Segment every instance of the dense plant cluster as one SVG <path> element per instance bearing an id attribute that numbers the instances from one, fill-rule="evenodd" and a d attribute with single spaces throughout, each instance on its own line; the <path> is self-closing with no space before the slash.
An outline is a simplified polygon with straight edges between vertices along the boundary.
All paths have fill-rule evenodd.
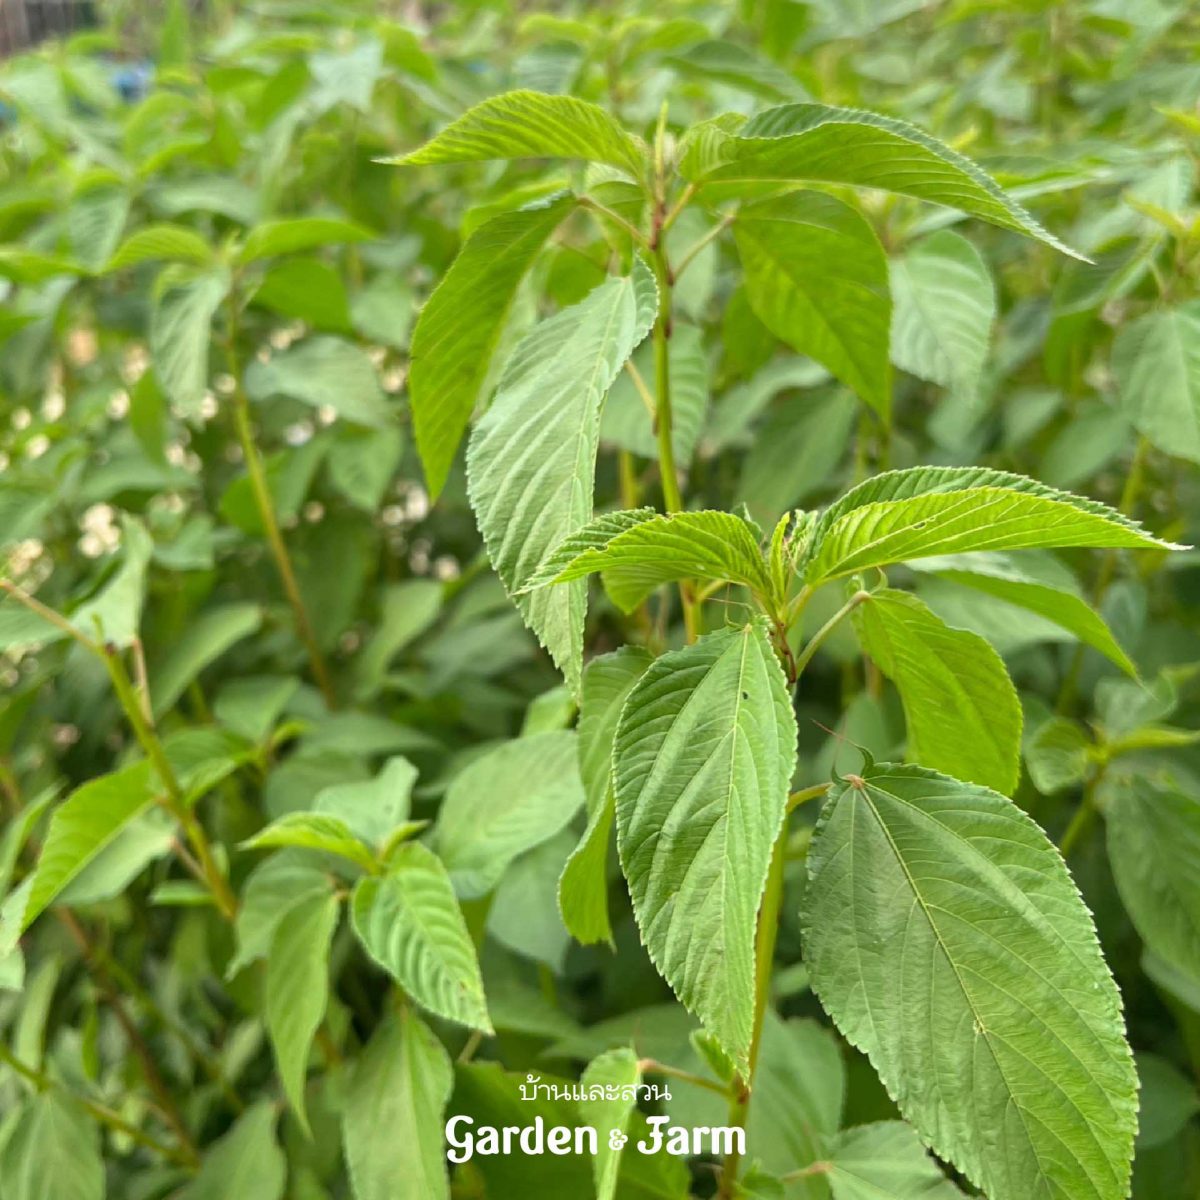
<path id="1" fill-rule="evenodd" d="M 0 1195 L 4 1200 L 620 1198 L 1184 1200 L 1200 1192 L 1200 760 L 1196 752 L 1200 421 L 1199 15 L 1189 3 L 762 2 L 404 8 L 278 2 L 153 13 L 118 4 L 111 26 L 0 65 L 0 805 Z M 493 1152 L 484 1130 L 538 1126 L 586 1152 Z"/>

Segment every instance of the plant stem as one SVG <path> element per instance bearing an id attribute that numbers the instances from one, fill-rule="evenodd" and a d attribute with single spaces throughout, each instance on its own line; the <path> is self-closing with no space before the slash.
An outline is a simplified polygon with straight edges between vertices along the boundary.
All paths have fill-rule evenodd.
<path id="1" fill-rule="evenodd" d="M 235 290 L 231 290 L 229 325 L 226 352 L 229 373 L 234 381 L 233 410 L 235 429 L 246 465 L 256 504 L 273 558 L 296 623 L 297 631 L 306 650 L 314 678 L 329 708 L 336 708 L 336 697 L 324 657 L 318 644 L 297 582 L 292 562 L 281 532 L 263 461 L 254 437 L 249 402 L 242 383 L 236 347 L 237 325 Z"/>
<path id="2" fill-rule="evenodd" d="M 642 232 L 618 213 L 596 201 L 592 197 L 584 195 L 579 198 L 580 207 L 611 221 L 627 232 L 636 244 L 644 248 L 648 248 L 648 239 Z"/>
<path id="3" fill-rule="evenodd" d="M 158 775 L 167 793 L 163 806 L 183 828 L 201 870 L 201 877 L 211 891 L 218 908 L 227 919 L 232 920 L 237 914 L 237 901 L 222 871 L 216 861 L 204 830 L 190 809 L 160 740 L 146 720 L 139 700 L 123 662 L 114 647 L 104 647 L 102 653 L 116 696 L 139 743 Z"/>
<path id="4" fill-rule="evenodd" d="M 802 673 L 819 647 L 841 622 L 848 615 L 862 603 L 870 598 L 870 592 L 859 590 L 815 633 L 796 660 L 796 674 Z"/>
<path id="5" fill-rule="evenodd" d="M 0 589 L 16 601 L 48 623 L 61 631 L 94 654 L 98 655 L 102 653 L 101 647 L 88 637 L 61 614 L 47 606 L 16 584 L 8 580 L 0 580 Z"/>
<path id="6" fill-rule="evenodd" d="M 161 1142 L 129 1122 L 108 1107 L 70 1090 L 42 1071 L 18 1059 L 4 1042 L 0 1040 L 0 1061 L 26 1080 L 40 1091 L 54 1089 L 73 1100 L 97 1121 L 122 1134 L 171 1162 L 191 1168 L 197 1165 L 198 1159 L 182 1148 L 176 1149 Z"/>
<path id="7" fill-rule="evenodd" d="M 1094 822 L 1097 812 L 1095 794 L 1108 769 L 1107 760 L 1099 768 L 1084 787 L 1080 803 L 1065 831 L 1059 846 L 1061 855 L 1065 860 Z"/>
<path id="8" fill-rule="evenodd" d="M 729 227 L 733 222 L 735 218 L 734 214 L 726 214 L 722 219 L 694 243 L 685 253 L 674 269 L 674 275 L 676 282 L 683 275 L 687 268 L 701 251 Z"/>
<path id="9" fill-rule="evenodd" d="M 784 827 L 775 840 L 764 893 L 759 912 L 755 948 L 755 1005 L 747 1075 L 735 1081 L 735 1094 L 731 1103 L 727 1125 L 744 1130 L 748 1116 L 754 1076 L 761 1043 L 762 1030 L 770 995 L 771 975 L 783 896 L 786 832 Z M 735 1196 L 740 1155 L 734 1149 L 724 1160 L 717 1194 L 718 1200 L 731 1200 Z"/>
<path id="10" fill-rule="evenodd" d="M 646 1058 L 638 1061 L 638 1070 L 644 1074 L 657 1074 L 678 1079 L 693 1085 L 716 1093 L 723 1097 L 729 1097 L 729 1088 L 718 1083 L 682 1069 L 670 1066 L 654 1059 Z"/>
<path id="11" fill-rule="evenodd" d="M 823 797 L 828 791 L 831 785 L 827 782 L 808 787 L 792 793 L 788 799 L 787 810 L 788 814 L 809 801 Z"/>

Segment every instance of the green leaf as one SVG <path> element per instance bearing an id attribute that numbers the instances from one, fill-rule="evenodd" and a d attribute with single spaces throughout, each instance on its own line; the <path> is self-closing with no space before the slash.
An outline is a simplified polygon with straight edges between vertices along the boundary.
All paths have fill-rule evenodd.
<path id="1" fill-rule="evenodd" d="M 1156 447 L 1168 454 L 1200 463 L 1200 301 L 1191 301 L 1177 307 L 1150 312 L 1122 327 L 1113 345 L 1112 360 L 1121 407 L 1132 422 Z"/>
<path id="2" fill-rule="evenodd" d="M 742 628 L 721 630 L 684 649 L 662 655 L 633 686 L 621 713 L 614 749 L 614 783 L 620 856 L 644 944 L 656 966 L 684 1004 L 699 1017 L 731 1056 L 744 1065 L 749 1052 L 755 993 L 754 943 L 757 909 L 764 890 L 772 848 L 782 823 L 796 752 L 796 726 L 784 677 L 761 620 Z"/>
<path id="3" fill-rule="evenodd" d="M 306 1132 L 310 1134 L 305 1108 L 305 1084 L 307 1064 L 313 1039 L 325 1013 L 328 998 L 329 950 L 340 912 L 339 899 L 331 892 L 306 898 L 289 909 L 276 926 L 267 957 L 265 993 L 265 1018 L 284 1092 Z"/>
<path id="4" fill-rule="evenodd" d="M 252 1197 L 256 1200 L 281 1200 L 285 1187 L 287 1168 L 285 1156 L 275 1140 L 276 1108 L 272 1102 L 264 1100 L 255 1104 L 244 1112 L 229 1131 L 207 1150 L 198 1176 L 179 1193 L 179 1200 L 228 1200 L 235 1196 Z"/>
<path id="5" fill-rule="evenodd" d="M 250 298 L 252 303 L 263 306 L 286 317 L 302 320 L 318 328 L 347 335 L 352 330 L 350 308 L 345 286 L 337 270 L 326 263 L 313 259 L 286 259 L 271 266 Z"/>
<path id="6" fill-rule="evenodd" d="M 616 802 L 612 788 L 612 751 L 619 715 L 629 691 L 653 661 L 651 654 L 640 647 L 626 646 L 617 651 L 590 660 L 583 673 L 578 731 L 580 769 L 586 796 L 588 825 L 577 847 L 567 861 L 558 884 L 558 904 L 565 928 L 583 945 L 604 941 L 613 944 L 608 908 L 608 855 Z"/>
<path id="7" fill-rule="evenodd" d="M 805 579 L 810 584 L 906 560 L 970 551 L 1060 547 L 1181 548 L 1153 537 L 1137 524 L 1104 504 L 1050 488 L 1022 476 L 976 467 L 920 467 L 883 473 L 854 488 L 823 513 L 814 530 L 805 565 Z"/>
<path id="8" fill-rule="evenodd" d="M 585 802 L 580 777 L 575 733 L 567 731 L 551 731 L 509 741 L 474 760 L 453 779 L 440 809 L 437 827 L 437 848 L 460 895 L 468 899 L 484 895 L 496 885 L 508 864 L 520 854 L 549 839 L 568 824 Z"/>
<path id="9" fill-rule="evenodd" d="M 492 1033 L 476 953 L 446 870 L 439 858 L 419 842 L 409 842 L 396 851 L 387 875 L 363 879 L 355 888 L 352 905 L 354 929 L 366 950 L 378 964 L 395 977 L 412 999 L 435 1014 L 487 1033 Z"/>
<path id="10" fill-rule="evenodd" d="M 704 155 L 696 155 L 682 167 L 697 184 L 755 183 L 767 180 L 813 181 L 846 184 L 898 193 L 950 207 L 1037 239 L 1073 257 L 1081 257 L 1053 236 L 976 164 L 923 131 L 903 121 L 867 111 L 805 103 L 782 105 L 759 114 L 737 128 L 725 117 L 725 127 L 711 126 Z"/>
<path id="11" fill-rule="evenodd" d="M 241 843 L 242 849 L 265 849 L 291 847 L 315 850 L 344 857 L 370 873 L 377 867 L 375 857 L 343 820 L 337 817 L 309 812 L 298 811 L 287 813 L 252 837 Z"/>
<path id="12" fill-rule="evenodd" d="M 964 1194 L 946 1178 L 925 1149 L 913 1128 L 904 1122 L 888 1121 L 847 1129 L 839 1135 L 826 1174 L 834 1200 L 920 1200 L 965 1200 Z"/>
<path id="13" fill-rule="evenodd" d="M 648 165 L 645 143 L 624 130 L 612 116 L 593 104 L 565 95 L 552 95 L 519 90 L 492 97 L 471 108 L 422 147 L 405 156 L 383 161 L 399 165 L 410 165 L 536 157 L 570 158 L 610 164 L 639 179 Z"/>
<path id="14" fill-rule="evenodd" d="M 391 659 L 434 623 L 442 609 L 443 591 L 441 584 L 429 579 L 413 579 L 385 587 L 380 598 L 380 612 L 375 633 L 363 651 L 357 665 L 358 692 L 362 698 L 371 697 L 382 687 Z"/>
<path id="15" fill-rule="evenodd" d="M 631 612 L 660 585 L 682 579 L 721 580 L 742 584 L 764 598 L 771 596 L 771 581 L 753 527 L 741 516 L 716 510 L 660 514 L 649 508 L 602 515 L 562 542 L 527 583 L 526 590 L 578 580 L 598 571 L 604 572 L 606 592 L 622 611 Z"/>
<path id="16" fill-rule="evenodd" d="M 238 262 L 244 265 L 268 257 L 287 255 L 335 244 L 355 243 L 370 240 L 373 236 L 370 231 L 355 223 L 338 219 L 312 217 L 274 220 L 256 226 L 249 231 L 238 255 Z"/>
<path id="17" fill-rule="evenodd" d="M 704 40 L 667 59 L 668 63 L 682 74 L 713 80 L 744 92 L 771 100 L 798 100 L 806 94 L 803 86 L 791 75 L 766 57 L 729 40 Z"/>
<path id="18" fill-rule="evenodd" d="M 228 293 L 231 281 L 224 271 L 188 275 L 170 266 L 159 278 L 150 315 L 149 344 L 157 378 L 166 396 L 189 417 L 198 417 L 208 382 L 209 348 L 212 318 Z"/>
<path id="19" fill-rule="evenodd" d="M 0 1177 L 4 1182 L 5 1200 L 105 1200 L 105 1172 L 96 1124 L 77 1104 L 55 1089 L 40 1092 L 27 1102 L 9 1131 L 0 1153 Z"/>
<path id="20" fill-rule="evenodd" d="M 61 275 L 77 276 L 89 273 L 83 265 L 61 257 L 39 253 L 22 246 L 0 246 L 0 279 L 5 279 L 19 285 L 35 286 Z"/>
<path id="21" fill-rule="evenodd" d="M 1105 812 L 1109 859 L 1121 899 L 1145 945 L 1154 955 L 1190 975 L 1200 977 L 1200 801 L 1180 788 L 1166 786 L 1133 774 L 1109 790 L 1111 799 Z"/>
<path id="22" fill-rule="evenodd" d="M 597 1153 L 593 1160 L 593 1174 L 596 1200 L 615 1200 L 624 1147 L 613 1146 L 611 1136 L 614 1132 L 627 1137 L 631 1115 L 635 1107 L 634 1092 L 628 1092 L 629 1099 L 624 1099 L 624 1088 L 640 1084 L 642 1076 L 637 1055 L 632 1049 L 623 1048 L 605 1052 L 590 1062 L 581 1075 L 580 1083 L 586 1094 L 593 1086 L 618 1089 L 615 1098 L 585 1099 L 578 1102 L 583 1122 L 600 1132 Z"/>
<path id="23" fill-rule="evenodd" d="M 377 1029 L 354 1067 L 347 1090 L 342 1120 L 343 1145 L 355 1200 L 448 1200 L 449 1191 L 443 1147 L 442 1118 L 453 1089 L 453 1066 L 440 1041 L 407 1006 Z"/>
<path id="24" fill-rule="evenodd" d="M 510 314 L 519 285 L 549 236 L 576 204 L 573 195 L 558 195 L 543 202 L 495 218 L 473 233 L 423 308 L 413 331 L 409 386 L 415 436 L 431 498 L 436 499 L 444 485 L 460 441 L 488 377 L 494 353 Z"/>
<path id="25" fill-rule="evenodd" d="M 913 564 L 914 568 L 997 598 L 1046 618 L 1070 632 L 1082 642 L 1093 647 L 1131 676 L 1136 676 L 1136 668 L 1116 641 L 1102 617 L 1078 595 L 1078 588 L 1070 571 L 1049 555 L 1033 551 L 1019 556 L 987 551 L 922 559 Z"/>
<path id="26" fill-rule="evenodd" d="M 378 510 L 388 489 L 396 476 L 405 447 L 405 439 L 400 429 L 366 430 L 346 425 L 339 428 L 326 456 L 326 463 L 332 485 L 355 506 L 372 515 Z"/>
<path id="27" fill-rule="evenodd" d="M 314 857 L 290 848 L 268 858 L 251 872 L 242 888 L 235 928 L 237 951 L 226 969 L 226 977 L 231 978 L 248 964 L 267 955 L 279 924 L 293 908 L 315 897 L 330 893 L 333 883 L 328 874 L 317 865 Z"/>
<path id="28" fill-rule="evenodd" d="M 149 764 L 137 762 L 118 771 L 93 779 L 78 788 L 54 811 L 32 881 L 20 928 L 26 929 L 69 883 L 74 879 L 121 834 L 122 830 L 149 808 L 153 800 Z"/>
<path id="29" fill-rule="evenodd" d="M 742 207 L 734 223 L 734 232 L 745 275 L 745 287 L 752 309 L 767 328 L 797 351 L 819 361 L 885 418 L 890 411 L 891 383 L 888 349 L 892 303 L 888 285 L 888 265 L 885 253 L 869 223 L 856 210 L 833 197 L 817 192 L 797 192 Z"/>
<path id="30" fill-rule="evenodd" d="M 340 784 L 323 789 L 317 796 L 313 806 L 317 812 L 330 815 L 344 822 L 357 838 L 373 846 L 381 846 L 395 829 L 407 821 L 411 810 L 411 792 L 418 775 L 417 769 L 403 756 L 393 756 L 374 779 Z"/>
<path id="31" fill-rule="evenodd" d="M 903 254 L 892 260 L 890 277 L 893 305 L 891 331 L 891 355 L 894 365 L 920 378 L 950 389 L 959 400 L 974 401 L 988 353 L 990 337 L 996 314 L 996 300 L 993 282 L 984 260 L 972 243 L 952 230 L 941 230 L 911 245 Z"/>
<path id="32" fill-rule="evenodd" d="M 672 410 L 672 445 L 677 466 L 684 467 L 691 462 L 703 427 L 709 396 L 709 363 L 704 331 L 697 325 L 674 322 L 669 343 L 669 364 Z M 603 406 L 600 430 L 601 441 L 651 460 L 657 459 L 658 450 L 653 418 L 630 373 L 619 373 Z M 632 365 L 646 386 L 652 386 L 654 378 L 653 343 L 647 339 L 633 356 Z"/>
<path id="33" fill-rule="evenodd" d="M 200 614 L 189 623 L 180 637 L 173 643 L 168 656 L 152 676 L 152 690 L 155 717 L 162 717 L 204 669 L 234 645 L 258 630 L 262 621 L 262 610 L 258 605 L 244 602 L 223 605 Z"/>
<path id="34" fill-rule="evenodd" d="M 583 632 L 587 596 L 585 584 L 522 595 L 521 591 L 549 552 L 591 520 L 601 404 L 624 362 L 649 330 L 657 307 L 657 290 L 649 270 L 639 259 L 631 276 L 610 279 L 581 302 L 542 322 L 513 350 L 491 407 L 472 432 L 468 453 L 468 493 L 492 564 L 526 621 L 564 674 L 573 693 L 578 693 L 582 668 Z"/>
<path id="35" fill-rule="evenodd" d="M 136 231 L 122 243 L 103 268 L 104 273 L 109 273 L 152 260 L 167 260 L 202 266 L 212 263 L 215 258 L 213 249 L 205 239 L 185 226 L 164 223 L 149 225 Z"/>
<path id="36" fill-rule="evenodd" d="M 255 359 L 245 371 L 245 388 L 252 400 L 265 400 L 274 395 L 284 395 L 315 407 L 330 406 L 342 419 L 375 429 L 385 430 L 394 423 L 394 415 L 380 386 L 374 366 L 364 352 L 352 343 L 336 337 L 323 335 L 307 338 L 264 363 Z"/>
<path id="37" fill-rule="evenodd" d="M 925 1142 L 994 1200 L 1027 1200 L 1034 1196 L 1122 1200 L 1128 1192 L 1136 1113 L 1136 1076 L 1123 1033 L 1120 996 L 1101 956 L 1093 923 L 1056 849 L 1027 815 L 998 793 L 914 767 L 879 765 L 833 789 L 824 806 L 809 853 L 803 932 L 813 988 L 845 1037 L 869 1056 L 885 1087 Z"/>
<path id="38" fill-rule="evenodd" d="M 872 594 L 856 611 L 856 624 L 864 649 L 896 686 L 903 703 L 907 727 L 909 757 L 922 765 L 1011 795 L 1019 781 L 1022 709 L 1002 659 L 985 639 L 974 633 L 945 625 L 917 596 L 887 588 Z"/>
<path id="39" fill-rule="evenodd" d="M 1085 779 L 1093 759 L 1094 744 L 1077 722 L 1063 717 L 1052 717 L 1038 727 L 1025 748 L 1026 768 L 1035 787 L 1041 792 L 1048 795 L 1079 784 Z"/>

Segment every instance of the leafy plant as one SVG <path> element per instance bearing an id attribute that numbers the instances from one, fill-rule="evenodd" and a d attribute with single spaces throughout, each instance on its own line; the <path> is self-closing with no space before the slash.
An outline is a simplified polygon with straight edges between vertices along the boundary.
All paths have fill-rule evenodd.
<path id="1" fill-rule="evenodd" d="M 114 91 L 106 59 L 152 27 L 132 19 L 4 65 L 0 191 L 4 436 L 0 884 L 0 1176 L 5 1197 L 508 1197 L 953 1197 L 1173 1200 L 1200 1180 L 1195 1049 L 1199 1043 L 1194 555 L 1184 544 L 1195 505 L 1195 117 L 1200 78 L 1177 53 L 1200 33 L 1187 8 L 1081 5 L 1032 33 L 1021 5 L 839 6 L 813 2 L 741 9 L 446 12 L 425 32 L 352 4 L 340 35 L 303 5 L 166 16 L 153 86 L 130 104 Z M 519 1135 L 536 1121 L 576 1149 L 532 1152 Z"/>

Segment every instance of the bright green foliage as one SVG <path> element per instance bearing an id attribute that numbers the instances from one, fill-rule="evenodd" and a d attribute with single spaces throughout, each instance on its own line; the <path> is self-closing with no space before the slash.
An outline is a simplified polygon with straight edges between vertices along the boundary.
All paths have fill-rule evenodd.
<path id="1" fill-rule="evenodd" d="M 306 1069 L 312 1040 L 325 1013 L 328 993 L 328 960 L 331 939 L 338 919 L 340 906 L 334 894 L 318 894 L 291 907 L 277 925 L 268 951 L 265 990 L 266 1020 L 284 1090 L 302 1123 L 306 1125 L 304 1094 Z"/>
<path id="2" fill-rule="evenodd" d="M 1125 777 L 1113 790 L 1106 814 L 1110 860 L 1121 897 L 1148 949 L 1193 979 L 1200 979 L 1200 805 L 1189 793 L 1143 779 Z"/>
<path id="3" fill-rule="evenodd" d="M 888 288 L 888 268 L 885 254 L 868 222 L 853 208 L 823 193 L 802 191 L 748 205 L 740 211 L 734 226 L 749 302 L 765 326 L 799 352 L 818 360 L 884 417 L 892 404 L 888 347 L 892 303 Z"/>
<path id="4" fill-rule="evenodd" d="M 631 646 L 590 660 L 583 674 L 579 722 L 579 761 L 586 797 L 588 824 L 578 845 L 565 864 L 558 886 L 558 901 L 564 925 L 574 938 L 584 944 L 602 941 L 613 943 L 608 904 L 608 860 L 615 810 L 612 776 L 612 747 L 620 714 L 628 693 L 652 662 L 652 657 L 640 648 Z"/>
<path id="5" fill-rule="evenodd" d="M 1150 312 L 1122 329 L 1114 345 L 1112 363 L 1116 375 L 1121 406 L 1138 429 L 1160 449 L 1200 463 L 1200 304 L 1194 301 L 1177 307 Z"/>
<path id="6" fill-rule="evenodd" d="M 881 765 L 842 783 L 826 802 L 810 853 L 804 920 L 806 956 L 814 988 L 845 1036 L 867 1054 L 902 1112 L 936 1151 L 996 1200 L 1042 1195 L 1118 1198 L 1128 1194 L 1128 1167 L 1136 1121 L 1136 1081 L 1124 1034 L 1119 995 L 1101 956 L 1091 920 L 1057 851 L 1024 813 L 1001 795 L 917 768 Z"/>
<path id="7" fill-rule="evenodd" d="M 747 1060 L 752 1033 L 755 981 L 754 928 L 773 843 L 779 832 L 795 757 L 795 725 L 781 671 L 762 623 L 712 633 L 689 648 L 661 656 L 634 685 L 623 707 L 614 745 L 614 782 L 619 850 L 643 941 L 654 961 L 683 1003 L 697 1015 L 737 1061 Z"/>
<path id="8" fill-rule="evenodd" d="M 910 758 L 919 764 L 1012 795 L 1018 780 L 1022 717 L 1019 699 L 999 655 L 982 636 L 946 625 L 916 596 L 887 588 L 873 594 L 859 608 L 857 625 L 864 649 L 896 686 L 904 706 Z"/>
<path id="9" fill-rule="evenodd" d="M 416 1001 L 435 1014 L 490 1033 L 491 1029 L 476 957 L 447 872 L 438 857 L 420 843 L 405 844 L 393 857 L 386 874 L 362 880 L 355 889 L 352 908 L 355 929 L 368 953 L 404 987 Z"/>
<path id="10" fill-rule="evenodd" d="M 575 204 L 569 195 L 498 217 L 476 231 L 424 307 L 413 334 L 411 400 L 415 433 L 430 491 L 435 498 L 444 486 L 456 449 L 481 394 L 493 353 L 509 315 L 519 284 L 548 237 Z"/>
<path id="11" fill-rule="evenodd" d="M 765 111 L 719 137 L 704 170 L 694 180 L 700 184 L 778 180 L 805 180 L 848 184 L 899 193 L 957 209 L 1002 226 L 1023 232 L 1068 253 L 1074 253 L 1051 235 L 977 165 L 913 126 L 879 114 L 802 102 Z"/>
<path id="12" fill-rule="evenodd" d="M 591 517 L 601 404 L 621 366 L 648 331 L 655 314 L 657 294 L 649 269 L 639 263 L 631 277 L 610 280 L 580 303 L 542 323 L 513 350 L 490 409 L 474 429 L 468 453 L 468 479 L 471 500 L 491 562 L 510 593 L 521 591 L 551 549 L 586 525 Z M 581 678 L 586 588 L 579 584 L 523 596 L 518 602 L 523 616 L 577 693 Z"/>
<path id="13" fill-rule="evenodd" d="M 449 1195 L 441 1143 L 442 1114 L 452 1090 L 453 1074 L 450 1058 L 432 1031 L 410 1010 L 405 1009 L 379 1027 L 356 1065 L 348 1088 L 342 1124 L 345 1149 L 356 1200 L 442 1200 Z"/>
<path id="14" fill-rule="evenodd" d="M 894 307 L 891 330 L 891 359 L 901 369 L 950 389 L 962 402 L 974 401 L 987 357 L 996 304 L 993 284 L 984 261 L 971 242 L 947 229 L 915 243 L 903 256 L 893 260 L 890 278 Z"/>
<path id="15" fill-rule="evenodd" d="M 517 90 L 485 101 L 468 111 L 420 149 L 394 161 L 406 165 L 531 157 L 565 157 L 610 164 L 638 177 L 645 167 L 646 149 L 602 109 L 568 96 L 556 96 Z"/>
<path id="16" fill-rule="evenodd" d="M 1031 4 L 813 0 L 767 4 L 447 5 L 311 4 L 75 4 L 103 25 L 0 60 L 0 1187 L 3 1200 L 691 1200 L 1190 1200 L 1200 1192 L 1200 1101 L 1193 1083 L 1200 1009 L 1200 684 L 1195 553 L 1200 239 L 1195 5 L 1091 0 L 1030 21 Z M 535 1123 L 598 1136 L 595 1152 L 530 1151 Z M 640 1150 L 658 1120 L 669 1149 Z"/>

